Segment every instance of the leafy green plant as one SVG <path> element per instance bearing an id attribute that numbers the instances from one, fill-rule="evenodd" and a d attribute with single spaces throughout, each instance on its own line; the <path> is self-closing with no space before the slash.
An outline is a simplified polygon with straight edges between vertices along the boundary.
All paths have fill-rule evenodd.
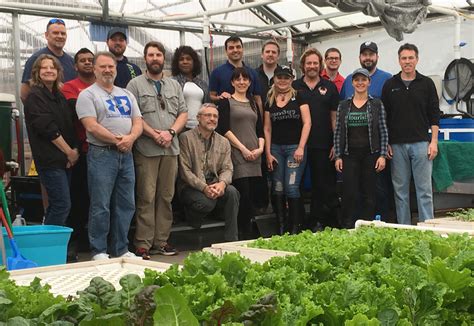
<path id="1" fill-rule="evenodd" d="M 462 209 L 452 212 L 446 213 L 449 215 L 453 217 L 454 219 L 462 221 L 470 222 L 474 222 L 474 208 L 469 208 L 467 209 Z"/>

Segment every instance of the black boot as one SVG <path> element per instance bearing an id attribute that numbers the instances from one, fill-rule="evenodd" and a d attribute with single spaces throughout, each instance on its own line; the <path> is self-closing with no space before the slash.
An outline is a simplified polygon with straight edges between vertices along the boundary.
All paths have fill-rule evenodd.
<path id="1" fill-rule="evenodd" d="M 288 198 L 289 215 L 289 219 L 292 223 L 293 225 L 292 229 L 291 234 L 297 234 L 301 232 L 302 231 L 304 218 L 302 208 L 302 203 L 301 198 Z"/>
<path id="2" fill-rule="evenodd" d="M 282 194 L 272 195 L 272 203 L 274 211 L 275 214 L 278 222 L 279 230 L 279 235 L 283 235 L 284 233 L 289 231 L 288 225 L 288 221 L 286 215 L 286 197 Z"/>

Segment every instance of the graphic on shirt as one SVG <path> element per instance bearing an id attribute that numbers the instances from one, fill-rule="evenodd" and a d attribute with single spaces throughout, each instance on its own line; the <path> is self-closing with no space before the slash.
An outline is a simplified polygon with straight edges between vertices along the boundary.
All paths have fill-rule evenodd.
<path id="1" fill-rule="evenodd" d="M 350 112 L 348 116 L 348 126 L 351 127 L 355 127 L 368 126 L 368 121 L 367 112 L 365 111 L 363 112 Z"/>
<path id="2" fill-rule="evenodd" d="M 285 109 L 283 110 L 276 111 L 270 113 L 271 119 L 273 122 L 283 120 L 290 120 L 294 119 L 295 120 L 299 120 L 301 117 L 300 112 L 296 110 L 292 109 L 287 110 Z"/>
<path id="3" fill-rule="evenodd" d="M 112 96 L 112 95 L 106 100 L 107 106 L 108 104 L 107 111 L 107 117 L 130 117 L 131 115 L 131 104 L 130 99 L 126 96 Z"/>

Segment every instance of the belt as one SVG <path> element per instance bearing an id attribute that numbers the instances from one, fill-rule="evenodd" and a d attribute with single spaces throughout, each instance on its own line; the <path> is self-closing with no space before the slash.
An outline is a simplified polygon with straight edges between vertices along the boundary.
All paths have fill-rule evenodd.
<path id="1" fill-rule="evenodd" d="M 96 147 L 107 150 L 119 151 L 118 147 L 115 145 L 107 145 L 101 146 L 103 145 L 98 146 L 100 145 L 88 144 L 94 147 Z"/>

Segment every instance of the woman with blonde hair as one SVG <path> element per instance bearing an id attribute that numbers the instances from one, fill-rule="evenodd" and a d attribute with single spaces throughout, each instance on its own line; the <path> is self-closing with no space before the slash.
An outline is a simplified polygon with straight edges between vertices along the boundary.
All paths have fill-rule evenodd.
<path id="1" fill-rule="evenodd" d="M 264 127 L 266 156 L 268 169 L 272 172 L 272 189 L 274 210 L 279 222 L 279 234 L 289 231 L 296 233 L 301 231 L 304 215 L 299 188 L 306 162 L 306 145 L 311 127 L 311 118 L 308 104 L 292 86 L 294 76 L 291 69 L 285 66 L 278 66 L 274 73 L 274 83 L 269 92 L 265 106 Z M 288 202 L 288 220 L 285 212 L 286 202 Z"/>
<path id="2" fill-rule="evenodd" d="M 31 89 L 25 101 L 25 120 L 33 156 L 40 180 L 47 192 L 49 204 L 46 210 L 44 224 L 65 225 L 71 207 L 70 192 L 70 183 L 71 167 L 78 161 L 79 153 L 76 147 L 77 142 L 75 137 L 73 121 L 75 113 L 69 108 L 65 98 L 60 91 L 62 84 L 63 70 L 59 62 L 54 56 L 47 54 L 41 54 L 33 64 L 30 85 Z"/>

